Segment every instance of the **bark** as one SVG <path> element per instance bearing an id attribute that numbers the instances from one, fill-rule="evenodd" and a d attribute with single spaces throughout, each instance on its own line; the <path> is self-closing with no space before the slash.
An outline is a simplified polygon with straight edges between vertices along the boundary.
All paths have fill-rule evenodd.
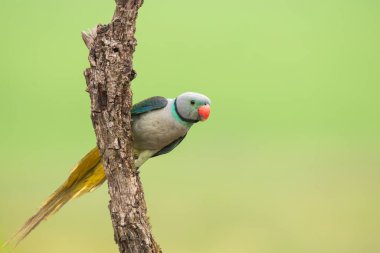
<path id="1" fill-rule="evenodd" d="M 101 152 L 108 182 L 109 193 L 111 198 L 109 205 L 114 233 L 114 237 L 121 253 L 151 252 L 153 253 L 162 252 L 153 237 L 147 214 L 147 210 L 142 185 L 138 173 L 134 167 L 133 150 L 133 143 L 131 131 L 131 116 L 130 111 L 132 104 L 132 94 L 130 85 L 136 74 L 132 67 L 132 60 L 136 45 L 135 32 L 138 9 L 142 4 L 142 0 L 116 0 L 116 9 L 111 23 L 106 25 L 99 25 L 88 33 L 82 33 L 83 38 L 90 51 L 89 56 L 90 68 L 85 70 L 86 82 L 91 101 L 91 117 L 96 135 L 98 148 Z"/>

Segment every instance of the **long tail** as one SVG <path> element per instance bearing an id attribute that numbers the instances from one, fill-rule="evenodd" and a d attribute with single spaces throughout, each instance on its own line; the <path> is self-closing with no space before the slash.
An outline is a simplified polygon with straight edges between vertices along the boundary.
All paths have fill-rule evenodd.
<path id="1" fill-rule="evenodd" d="M 3 247 L 11 243 L 17 245 L 22 240 L 42 221 L 55 213 L 65 204 L 69 201 L 84 194 L 94 190 L 104 182 L 106 178 L 99 151 L 97 148 L 94 148 L 83 158 L 79 162 L 73 169 L 68 179 L 51 195 L 34 216 L 32 216 L 14 236 L 3 245 Z"/>

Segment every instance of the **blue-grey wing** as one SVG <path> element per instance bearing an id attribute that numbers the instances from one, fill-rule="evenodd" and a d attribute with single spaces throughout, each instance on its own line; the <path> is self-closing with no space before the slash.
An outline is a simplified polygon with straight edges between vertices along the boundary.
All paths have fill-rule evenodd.
<path id="1" fill-rule="evenodd" d="M 186 137 L 186 133 L 185 135 L 179 138 L 163 148 L 152 156 L 153 157 L 169 153 L 171 151 L 182 142 L 182 140 Z"/>
<path id="2" fill-rule="evenodd" d="M 148 112 L 166 107 L 168 101 L 166 98 L 158 96 L 156 96 L 144 100 L 134 105 L 133 106 L 131 112 L 132 116 L 134 116 Z"/>

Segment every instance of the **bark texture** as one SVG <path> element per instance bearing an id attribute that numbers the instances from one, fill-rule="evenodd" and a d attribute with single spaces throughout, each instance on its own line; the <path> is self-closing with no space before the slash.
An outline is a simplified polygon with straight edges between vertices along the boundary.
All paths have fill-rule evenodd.
<path id="1" fill-rule="evenodd" d="M 135 50 L 136 42 L 134 35 L 136 27 L 136 21 L 138 10 L 142 4 L 142 0 L 116 0 L 116 9 L 111 23 L 106 25 L 99 25 L 88 33 L 82 33 L 83 38 L 90 51 L 89 56 L 90 67 L 85 72 L 87 87 L 91 100 L 91 116 L 97 139 L 97 144 L 101 152 L 108 182 L 109 193 L 111 198 L 109 205 L 116 243 L 118 244 L 121 253 L 153 253 L 162 252 L 153 237 L 147 214 L 147 210 L 142 185 L 137 171 L 134 166 L 133 151 L 132 147 L 131 120 L 130 110 L 132 105 L 132 93 L 130 87 L 130 83 L 136 76 L 132 63 L 133 54 Z"/>

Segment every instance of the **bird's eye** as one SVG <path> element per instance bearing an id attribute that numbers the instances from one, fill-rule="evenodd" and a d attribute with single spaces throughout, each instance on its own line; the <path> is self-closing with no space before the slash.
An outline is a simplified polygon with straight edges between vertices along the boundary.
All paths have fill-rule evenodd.
<path id="1" fill-rule="evenodd" d="M 195 101 L 193 100 L 191 100 L 190 103 L 191 105 L 195 105 Z"/>

